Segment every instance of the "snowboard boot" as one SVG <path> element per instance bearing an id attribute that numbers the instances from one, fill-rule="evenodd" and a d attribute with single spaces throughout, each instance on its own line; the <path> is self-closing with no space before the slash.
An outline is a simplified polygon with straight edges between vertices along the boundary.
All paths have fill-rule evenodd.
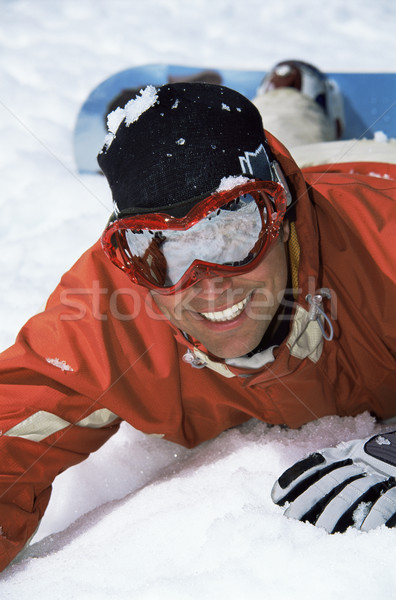
<path id="1" fill-rule="evenodd" d="M 268 73 L 264 78 L 257 91 L 257 97 L 273 90 L 284 87 L 293 88 L 312 99 L 319 105 L 334 124 L 335 136 L 337 139 L 341 137 L 344 129 L 344 116 L 342 95 L 335 81 L 329 78 L 313 65 L 299 60 L 286 60 L 276 64 Z"/>

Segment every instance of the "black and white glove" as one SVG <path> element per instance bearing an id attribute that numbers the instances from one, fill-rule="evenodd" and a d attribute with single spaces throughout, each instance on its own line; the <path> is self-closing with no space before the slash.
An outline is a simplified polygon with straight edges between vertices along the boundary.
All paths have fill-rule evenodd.
<path id="1" fill-rule="evenodd" d="M 312 454 L 297 463 L 284 472 L 274 485 L 271 496 L 274 502 L 281 506 L 287 505 L 285 516 L 314 524 L 325 529 L 330 533 L 344 532 L 350 525 L 364 532 L 384 524 L 389 527 L 396 527 L 396 431 L 375 436 L 364 440 L 355 440 L 340 444 L 335 448 L 328 448 Z"/>

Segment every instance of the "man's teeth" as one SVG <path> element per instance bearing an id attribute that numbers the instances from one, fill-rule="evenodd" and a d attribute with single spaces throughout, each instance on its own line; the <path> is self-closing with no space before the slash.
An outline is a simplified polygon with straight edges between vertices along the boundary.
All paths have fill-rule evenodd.
<path id="1" fill-rule="evenodd" d="M 205 312 L 199 313 L 203 316 L 210 321 L 215 322 L 228 321 L 234 319 L 241 314 L 244 309 L 250 298 L 250 295 L 240 302 L 222 311 L 205 313 Z"/>

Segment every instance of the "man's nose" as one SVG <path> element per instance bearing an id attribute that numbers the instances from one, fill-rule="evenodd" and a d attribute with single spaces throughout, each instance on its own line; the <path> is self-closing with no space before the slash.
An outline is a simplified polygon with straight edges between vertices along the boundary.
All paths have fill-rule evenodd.
<path id="1" fill-rule="evenodd" d="M 207 277 L 195 283 L 194 287 L 195 297 L 201 297 L 207 299 L 214 299 L 221 295 L 225 291 L 232 287 L 232 283 L 231 278 L 223 277 Z"/>

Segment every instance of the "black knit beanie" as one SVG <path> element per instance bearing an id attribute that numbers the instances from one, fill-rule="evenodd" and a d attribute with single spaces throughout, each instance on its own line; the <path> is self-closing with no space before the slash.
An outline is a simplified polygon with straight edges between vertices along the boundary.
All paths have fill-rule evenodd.
<path id="1" fill-rule="evenodd" d="M 222 86 L 202 83 L 175 83 L 156 88 L 149 86 L 125 106 L 110 115 L 109 122 L 119 119 L 98 156 L 98 163 L 110 184 L 117 215 L 163 212 L 176 216 L 184 216 L 194 204 L 217 189 L 222 178 L 230 176 L 244 176 L 268 181 L 273 180 L 271 165 L 273 159 L 265 137 L 261 117 L 255 106 L 244 96 L 233 90 Z"/>

